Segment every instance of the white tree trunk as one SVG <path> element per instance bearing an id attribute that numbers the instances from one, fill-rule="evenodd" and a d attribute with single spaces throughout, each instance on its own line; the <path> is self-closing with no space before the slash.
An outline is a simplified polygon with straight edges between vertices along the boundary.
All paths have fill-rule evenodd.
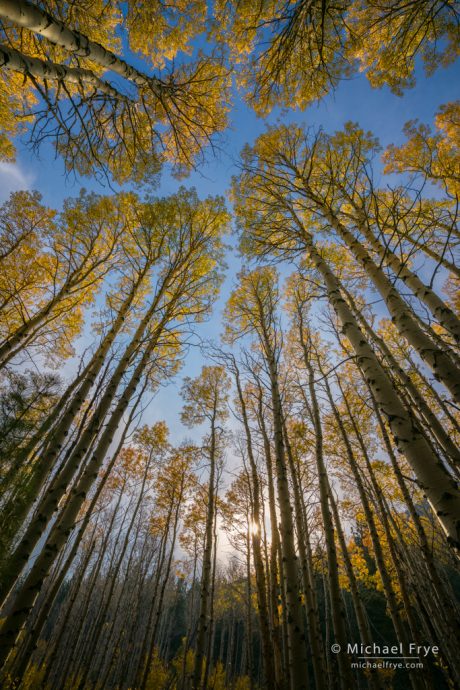
<path id="1" fill-rule="evenodd" d="M 429 286 L 425 285 L 419 277 L 408 268 L 407 263 L 402 262 L 389 247 L 383 245 L 375 236 L 368 224 L 366 219 L 361 213 L 358 219 L 357 226 L 364 236 L 373 250 L 381 260 L 383 264 L 391 268 L 395 275 L 407 285 L 418 299 L 426 305 L 432 314 L 438 321 L 442 327 L 449 331 L 454 337 L 457 342 L 460 342 L 460 320 L 450 308 Z"/>
<path id="2" fill-rule="evenodd" d="M 99 92 L 118 100 L 128 101 L 131 100 L 105 81 L 99 78 L 89 69 L 78 68 L 74 68 L 33 57 L 27 56 L 13 48 L 4 45 L 0 45 L 0 66 L 20 73 L 26 76 L 30 76 L 41 79 L 63 82 L 78 85 L 82 90 L 89 85 Z"/>
<path id="3" fill-rule="evenodd" d="M 159 81 L 155 78 L 149 77 L 129 65 L 114 53 L 106 49 L 100 44 L 89 39 L 78 31 L 72 30 L 63 23 L 27 0 L 0 0 L 0 17 L 44 37 L 51 42 L 63 48 L 68 52 L 76 56 L 90 59 L 106 69 L 116 73 L 139 86 L 151 86 Z"/>
<path id="4" fill-rule="evenodd" d="M 446 534 L 449 542 L 455 549 L 460 549 L 460 494 L 457 484 L 445 469 L 440 458 L 434 453 L 415 423 L 408 413 L 360 328 L 351 310 L 342 296 L 340 282 L 315 248 L 311 235 L 305 232 L 305 249 L 324 281 L 330 302 L 342 324 L 343 332 L 350 342 L 355 352 L 360 366 L 382 412 L 387 419 L 397 446 L 406 456 Z"/>
<path id="5" fill-rule="evenodd" d="M 370 338 L 370 342 L 374 342 L 380 350 L 390 369 L 400 380 L 405 392 L 407 393 L 417 411 L 423 419 L 427 427 L 433 435 L 448 459 L 450 464 L 460 466 L 460 450 L 435 414 L 430 408 L 422 394 L 393 354 L 383 339 L 372 328 L 363 314 L 359 312 L 358 308 L 355 301 L 349 291 L 344 286 L 343 291 L 356 317 L 359 324 Z"/>
<path id="6" fill-rule="evenodd" d="M 460 372 L 446 352 L 440 349 L 431 337 L 421 329 L 413 313 L 381 268 L 374 262 L 364 247 L 350 231 L 321 203 L 321 209 L 325 217 L 331 225 L 345 242 L 356 259 L 364 269 L 381 295 L 399 331 L 415 349 L 421 357 L 432 370 L 435 375 L 445 386 L 450 392 L 454 400 L 460 403 Z"/>

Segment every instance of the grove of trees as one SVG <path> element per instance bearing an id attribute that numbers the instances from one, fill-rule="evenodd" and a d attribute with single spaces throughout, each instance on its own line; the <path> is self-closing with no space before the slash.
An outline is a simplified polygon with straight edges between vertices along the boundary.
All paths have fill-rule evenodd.
<path id="1" fill-rule="evenodd" d="M 334 132 L 314 127 L 297 114 L 362 73 L 373 88 L 387 88 L 402 99 L 423 68 L 428 75 L 456 61 L 460 43 L 460 10 L 455 0 L 292 0 L 59 1 L 0 0 L 0 161 L 13 165 L 18 151 L 58 157 L 67 178 L 90 181 L 91 188 L 48 206 L 38 191 L 14 190 L 0 207 L 0 688 L 7 690 L 452 690 L 460 685 L 460 263 L 460 101 L 442 104 L 432 123 L 407 122 L 402 143 L 382 147 L 376 133 L 348 121 Z M 183 178 L 223 145 L 238 96 L 262 118 L 277 110 L 281 115 L 252 141 L 243 143 L 226 196 L 201 196 Z M 153 412 L 158 391 L 177 385 L 181 401 L 180 425 L 172 429 Z M 223 302 L 220 339 L 206 338 L 206 325 Z M 240 268 L 229 289 L 224 275 L 233 245 Z M 181 179 L 168 196 L 157 193 L 163 171 Z M 199 349 L 200 371 L 190 369 L 190 352 Z M 297 112 L 294 125 L 285 113 Z"/>

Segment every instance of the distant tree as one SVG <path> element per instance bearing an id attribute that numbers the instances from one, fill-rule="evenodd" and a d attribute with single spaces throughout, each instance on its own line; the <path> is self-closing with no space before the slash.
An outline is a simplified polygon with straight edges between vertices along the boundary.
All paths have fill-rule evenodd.
<path id="1" fill-rule="evenodd" d="M 306 688 L 308 675 L 304 623 L 301 610 L 298 604 L 298 561 L 295 546 L 292 501 L 289 490 L 289 473 L 287 452 L 283 429 L 283 414 L 280 384 L 280 365 L 282 333 L 279 321 L 279 296 L 276 272 L 270 267 L 263 267 L 250 272 L 241 272 L 239 284 L 230 296 L 226 307 L 225 320 L 227 337 L 231 343 L 246 335 L 253 335 L 261 353 L 269 384 L 271 413 L 273 424 L 273 442 L 276 471 L 277 494 L 280 514 L 280 532 L 282 563 L 281 574 L 286 606 L 287 637 L 289 654 L 287 662 L 291 690 Z"/>
<path id="2" fill-rule="evenodd" d="M 17 636 L 42 587 L 44 581 L 60 552 L 65 547 L 68 535 L 73 528 L 82 505 L 103 463 L 121 421 L 142 381 L 146 381 L 149 387 L 155 389 L 161 380 L 177 371 L 183 338 L 192 325 L 206 316 L 217 294 L 221 280 L 222 236 L 226 229 L 227 217 L 221 199 L 198 200 L 196 193 L 182 190 L 174 198 L 156 203 L 165 213 L 160 224 L 161 234 L 150 239 L 154 242 L 159 240 L 164 248 L 147 299 L 147 304 L 139 316 L 125 350 L 102 389 L 97 403 L 89 412 L 89 419 L 59 467 L 55 469 L 56 448 L 45 449 L 51 480 L 40 498 L 37 509 L 40 519 L 31 521 L 8 561 L 8 573 L 2 585 L 5 597 L 28 560 L 33 549 L 58 509 L 58 516 L 53 522 L 45 543 L 21 587 L 15 593 L 12 614 L 4 623 L 0 635 L 0 644 L 5 658 L 14 647 Z M 22 610 L 19 616 L 15 613 L 16 605 Z M 73 489 L 67 493 L 67 489 L 73 481 Z M 59 501 L 66 496 L 62 507 Z M 105 423 L 101 430 L 102 419 Z"/>
<path id="3" fill-rule="evenodd" d="M 196 638 L 194 667 L 191 680 L 193 689 L 199 690 L 202 686 L 202 674 L 206 647 L 211 633 L 209 619 L 209 607 L 212 602 L 212 575 L 213 557 L 216 547 L 214 536 L 219 468 L 218 464 L 222 456 L 223 423 L 228 415 L 227 405 L 229 380 L 222 366 L 204 366 L 200 375 L 194 379 L 186 378 L 182 388 L 182 396 L 185 403 L 182 413 L 182 421 L 189 426 L 206 423 L 210 427 L 205 442 L 204 458 L 209 465 L 205 529 L 205 537 L 200 588 L 199 617 Z"/>

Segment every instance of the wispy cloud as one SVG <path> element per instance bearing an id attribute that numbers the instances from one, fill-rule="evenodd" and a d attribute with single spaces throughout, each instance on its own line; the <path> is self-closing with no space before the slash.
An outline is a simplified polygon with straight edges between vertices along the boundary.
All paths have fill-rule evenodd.
<path id="1" fill-rule="evenodd" d="M 31 189 L 35 180 L 35 175 L 22 169 L 21 165 L 17 163 L 12 163 L 0 162 L 0 203 L 6 200 L 11 192 L 20 190 Z"/>

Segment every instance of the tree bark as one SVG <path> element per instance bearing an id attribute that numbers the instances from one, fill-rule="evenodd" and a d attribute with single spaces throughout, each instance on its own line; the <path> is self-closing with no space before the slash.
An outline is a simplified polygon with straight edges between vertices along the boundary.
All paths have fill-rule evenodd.
<path id="1" fill-rule="evenodd" d="M 160 297 L 166 287 L 165 281 L 137 328 L 135 333 L 116 368 L 98 405 L 81 437 L 66 459 L 63 466 L 53 479 L 41 500 L 34 519 L 30 524 L 17 547 L 9 560 L 7 571 L 3 579 L 1 595 L 4 600 L 13 584 L 20 574 L 30 555 L 43 533 L 50 519 L 57 508 L 60 500 L 65 493 L 68 485 L 78 468 L 93 439 L 97 434 L 115 396 L 116 392 L 125 372 L 142 341 L 145 331 L 157 308 Z M 70 419 L 70 412 L 69 418 L 62 422 L 60 433 L 56 435 L 54 443 L 49 449 L 49 457 L 43 460 L 48 468 L 52 465 L 61 448 L 56 444 L 56 440 L 64 440 Z M 75 408 L 84 401 L 78 399 L 73 401 Z M 152 333 L 151 342 L 156 337 Z M 89 384 L 94 380 L 92 376 Z M 157 327 L 157 339 L 159 334 Z"/>
<path id="2" fill-rule="evenodd" d="M 449 331 L 458 343 L 460 342 L 460 321 L 450 307 L 427 285 L 408 267 L 407 262 L 402 262 L 392 250 L 388 246 L 384 246 L 375 236 L 368 224 L 367 220 L 362 214 L 359 209 L 355 208 L 359 215 L 358 216 L 357 227 L 362 233 L 372 249 L 383 263 L 385 265 L 391 268 L 396 277 L 409 287 L 420 301 L 425 304 L 432 314 L 442 327 Z"/>
<path id="3" fill-rule="evenodd" d="M 460 450 L 454 442 L 436 415 L 427 403 L 426 399 L 393 354 L 383 338 L 378 335 L 358 308 L 354 299 L 350 292 L 344 286 L 343 290 L 347 300 L 350 305 L 357 320 L 371 340 L 377 345 L 388 364 L 391 372 L 397 375 L 403 385 L 405 392 L 407 392 L 415 406 L 416 410 L 420 413 L 429 431 L 433 434 L 446 456 L 456 465 L 460 467 Z"/>
<path id="4" fill-rule="evenodd" d="M 454 400 L 460 403 L 460 370 L 444 350 L 439 348 L 433 338 L 422 330 L 410 307 L 406 303 L 380 267 L 376 265 L 364 247 L 350 231 L 322 204 L 321 205 L 324 216 L 345 242 L 353 255 L 363 268 L 384 300 L 395 324 L 399 331 L 414 348 L 431 369 L 436 377 L 450 392 Z"/>
<path id="5" fill-rule="evenodd" d="M 26 77 L 30 77 L 72 84 L 79 87 L 82 92 L 89 85 L 96 91 L 119 101 L 131 102 L 129 98 L 121 93 L 105 81 L 97 77 L 88 69 L 74 68 L 33 57 L 28 56 L 9 46 L 0 45 L 0 68 L 2 67 L 22 74 Z M 5 361 L 1 361 L 3 367 Z M 1 350 L 0 355 L 4 354 Z"/>
<path id="6" fill-rule="evenodd" d="M 259 621 L 262 643 L 262 652 L 265 676 L 265 683 L 267 690 L 275 690 L 275 672 L 273 662 L 273 655 L 270 637 L 270 630 L 268 613 L 266 581 L 261 548 L 261 528 L 262 524 L 260 502 L 260 485 L 258 471 L 253 450 L 251 431 L 249 425 L 247 411 L 238 369 L 234 361 L 234 373 L 243 424 L 245 432 L 248 457 L 251 472 L 252 490 L 252 518 L 253 527 L 251 533 L 251 541 L 254 560 L 259 613 Z"/>
<path id="7" fill-rule="evenodd" d="M 124 325 L 127 315 L 145 276 L 145 269 L 139 275 L 118 313 L 114 322 L 81 375 L 82 382 L 74 396 L 68 401 L 73 388 L 73 383 L 66 391 L 66 398 L 61 399 L 60 405 L 67 405 L 61 418 L 51 429 L 48 436 L 42 436 L 44 447 L 43 452 L 36 462 L 29 488 L 31 492 L 31 502 L 22 504 L 18 518 L 19 523 L 25 519 L 34 501 L 39 494 L 48 475 L 52 470 L 54 464 L 63 446 L 75 417 L 81 408 L 95 383 L 98 376 L 103 366 L 107 355 L 116 337 Z M 10 576 L 6 584 L 2 584 L 1 594 L 11 585 L 13 577 L 17 577 L 18 569 L 23 562 L 24 554 L 19 561 L 19 554 L 16 549 L 14 554 L 11 558 L 8 569 Z M 46 430 L 45 423 L 40 430 L 41 434 Z M 26 537 L 22 537 L 21 543 L 25 542 Z M 33 536 L 30 543 L 35 545 Z M 50 418 L 56 416 L 54 411 Z"/>
<path id="8" fill-rule="evenodd" d="M 398 395 L 357 323 L 341 292 L 341 284 L 316 249 L 310 235 L 305 233 L 305 248 L 313 263 L 323 279 L 328 293 L 328 298 L 342 325 L 343 332 L 350 342 L 356 354 L 358 362 L 374 394 L 380 409 L 387 419 L 397 445 L 406 456 L 446 534 L 449 543 L 456 549 L 460 549 L 460 494 L 456 483 L 449 475 L 439 458 L 434 454 L 414 421 L 408 414 Z"/>
<path id="9" fill-rule="evenodd" d="M 276 473 L 281 525 L 281 545 L 283 569 L 283 584 L 286 600 L 286 609 L 285 616 L 288 634 L 288 659 L 291 690 L 308 690 L 308 673 L 307 644 L 304 628 L 304 624 L 301 614 L 302 609 L 298 583 L 299 571 L 299 565 L 294 542 L 294 529 L 288 482 L 283 435 L 282 409 L 274 354 L 271 350 L 270 343 L 266 341 L 268 365 L 270 378 L 274 432 L 274 442 L 276 465 Z"/>
<path id="10" fill-rule="evenodd" d="M 312 415 L 312 420 L 315 436 L 315 458 L 318 476 L 321 511 L 323 520 L 323 527 L 325 535 L 328 570 L 329 591 L 331 599 L 331 609 L 334 635 L 342 650 L 347 650 L 347 634 L 345 622 L 345 612 L 338 577 L 338 565 L 333 520 L 330 508 L 330 487 L 326 467 L 324 462 L 323 445 L 323 437 L 321 417 L 314 381 L 315 375 L 304 334 L 301 330 L 301 341 L 308 378 L 308 387 L 310 396 Z M 344 652 L 338 655 L 339 679 L 339 684 L 345 690 L 353 685 L 353 677 L 351 671 L 349 656 Z"/>
<path id="11" fill-rule="evenodd" d="M 216 408 L 214 407 L 211 423 L 210 440 L 210 451 L 209 455 L 210 465 L 209 484 L 207 502 L 205 535 L 205 546 L 203 556 L 201 583 L 199 616 L 194 666 L 192 676 L 192 690 L 199 690 L 202 686 L 202 674 L 206 642 L 206 637 L 209 633 L 208 606 L 210 591 L 212 564 L 213 536 L 213 530 L 216 495 L 216 454 L 217 450 L 216 443 Z"/>
<path id="12" fill-rule="evenodd" d="M 100 44 L 89 39 L 79 32 L 70 28 L 47 12 L 26 0 L 0 0 L 0 17 L 16 24 L 44 37 L 52 43 L 58 45 L 77 57 L 87 58 L 108 70 L 114 72 L 138 86 L 152 86 L 157 84 L 158 80 L 153 77 L 149 77 L 138 70 L 132 67 L 114 53 L 106 49 Z"/>

